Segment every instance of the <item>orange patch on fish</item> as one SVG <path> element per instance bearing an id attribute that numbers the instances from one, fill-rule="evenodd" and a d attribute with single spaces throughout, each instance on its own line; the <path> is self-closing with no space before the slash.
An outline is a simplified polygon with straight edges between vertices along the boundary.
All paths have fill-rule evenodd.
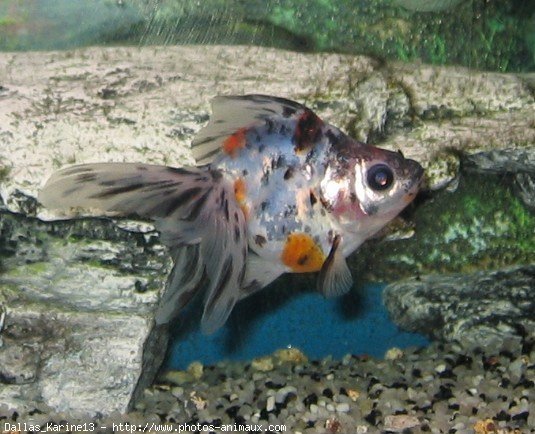
<path id="1" fill-rule="evenodd" d="M 246 128 L 241 128 L 224 140 L 222 147 L 223 151 L 227 154 L 234 158 L 238 155 L 239 150 L 245 147 L 246 139 L 245 134 L 247 130 Z"/>
<path id="2" fill-rule="evenodd" d="M 237 201 L 239 204 L 243 204 L 245 202 L 246 198 L 247 190 L 245 182 L 243 178 L 239 178 L 235 180 L 234 185 L 234 189 L 235 197 Z"/>
<path id="3" fill-rule="evenodd" d="M 249 209 L 246 203 L 247 195 L 247 187 L 245 182 L 243 178 L 239 178 L 234 181 L 234 192 L 236 200 L 240 206 L 246 218 L 248 215 Z"/>
<path id="4" fill-rule="evenodd" d="M 314 272 L 320 270 L 325 260 L 325 256 L 320 248 L 310 235 L 303 233 L 292 233 L 287 237 L 281 258 L 282 262 L 294 272 Z"/>

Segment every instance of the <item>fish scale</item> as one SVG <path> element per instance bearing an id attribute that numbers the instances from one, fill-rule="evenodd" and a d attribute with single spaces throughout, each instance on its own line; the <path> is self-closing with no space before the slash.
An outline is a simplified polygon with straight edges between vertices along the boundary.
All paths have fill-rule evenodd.
<path id="1" fill-rule="evenodd" d="M 285 272 L 303 273 L 318 272 L 317 289 L 327 297 L 346 293 L 354 283 L 345 258 L 385 225 L 413 200 L 421 184 L 423 169 L 418 163 L 402 155 L 358 142 L 319 118 L 312 110 L 294 101 L 267 95 L 217 96 L 212 102 L 213 116 L 192 142 L 192 151 L 199 167 L 174 168 L 138 163 L 97 163 L 70 167 L 53 174 L 40 193 L 39 199 L 45 206 L 64 210 L 85 208 L 113 215 L 135 215 L 153 220 L 173 258 L 174 266 L 156 312 L 156 323 L 165 323 L 180 316 L 183 308 L 198 294 L 204 294 L 204 309 L 200 328 L 210 334 L 223 325 L 238 301 L 255 293 Z"/>

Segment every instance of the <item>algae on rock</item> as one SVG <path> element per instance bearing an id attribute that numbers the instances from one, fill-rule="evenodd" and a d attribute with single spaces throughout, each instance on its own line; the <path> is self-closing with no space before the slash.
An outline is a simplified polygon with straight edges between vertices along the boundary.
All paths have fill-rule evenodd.
<path id="1" fill-rule="evenodd" d="M 377 281 L 390 281 L 418 274 L 432 274 L 494 269 L 519 264 L 528 264 L 532 262 L 535 251 L 535 216 L 514 193 L 510 180 L 502 176 L 484 175 L 473 172 L 464 172 L 460 180 L 459 186 L 455 192 L 442 191 L 418 204 L 416 212 L 410 216 L 414 227 L 414 236 L 408 239 L 402 239 L 395 242 L 384 240 L 370 240 L 362 246 L 359 252 L 351 257 L 352 266 L 357 270 L 354 274 Z"/>

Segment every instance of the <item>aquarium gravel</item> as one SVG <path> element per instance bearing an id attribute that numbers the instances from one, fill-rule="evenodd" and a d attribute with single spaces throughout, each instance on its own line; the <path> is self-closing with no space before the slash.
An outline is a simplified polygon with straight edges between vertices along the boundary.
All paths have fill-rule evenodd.
<path id="1" fill-rule="evenodd" d="M 211 367 L 194 363 L 185 371 L 171 371 L 163 374 L 157 383 L 146 391 L 131 413 L 124 415 L 114 414 L 92 418 L 93 427 L 107 432 L 120 431 L 119 427 L 133 431 L 159 432 L 165 429 L 186 432 L 273 432 L 310 433 L 374 433 L 379 432 L 430 433 L 530 433 L 535 425 L 535 412 L 532 405 L 535 400 L 535 338 L 531 337 L 515 348 L 467 349 L 458 344 L 432 344 L 428 347 L 403 350 L 393 348 L 386 353 L 384 359 L 377 359 L 364 355 L 348 355 L 339 360 L 328 357 L 321 360 L 309 360 L 297 349 L 286 349 L 250 362 L 221 362 Z M 87 423 L 78 416 L 46 412 L 42 407 L 22 413 L 0 407 L 0 423 L 11 428 L 24 423 L 44 428 L 46 424 Z"/>

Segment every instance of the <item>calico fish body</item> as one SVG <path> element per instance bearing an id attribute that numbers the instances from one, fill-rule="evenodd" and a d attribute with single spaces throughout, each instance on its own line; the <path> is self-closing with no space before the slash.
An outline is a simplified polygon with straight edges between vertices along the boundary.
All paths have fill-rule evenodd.
<path id="1" fill-rule="evenodd" d="M 64 169 L 53 175 L 42 190 L 39 199 L 46 207 L 67 209 L 74 207 L 97 209 L 107 213 L 153 218 L 163 243 L 169 247 L 175 264 L 156 316 L 157 323 L 169 322 L 198 292 L 205 292 L 205 302 L 201 328 L 209 334 L 223 325 L 237 301 L 264 287 L 284 272 L 318 272 L 318 289 L 327 296 L 341 295 L 350 289 L 353 280 L 344 258 L 393 218 L 416 196 L 424 171 L 419 164 L 396 153 L 357 142 L 322 120 L 305 106 L 285 99 L 261 95 L 217 97 L 212 101 L 213 115 L 208 125 L 199 132 L 192 145 L 192 150 L 199 167 L 172 168 L 164 166 L 128 163 L 85 164 Z"/>

